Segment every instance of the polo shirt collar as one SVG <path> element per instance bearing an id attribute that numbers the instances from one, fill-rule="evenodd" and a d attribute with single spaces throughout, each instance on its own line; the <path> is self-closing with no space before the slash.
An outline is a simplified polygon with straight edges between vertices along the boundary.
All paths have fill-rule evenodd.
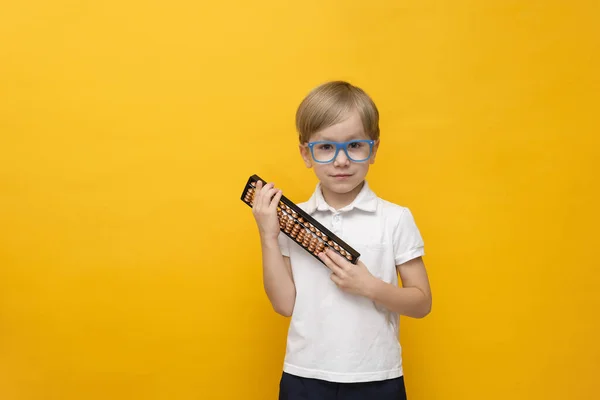
<path id="1" fill-rule="evenodd" d="M 370 188 L 366 180 L 361 190 L 352 203 L 338 210 L 340 212 L 350 211 L 355 208 L 369 212 L 375 212 L 377 207 L 377 197 L 373 191 Z M 314 193 L 307 202 L 306 206 L 306 210 L 310 215 L 316 211 L 330 211 L 335 212 L 335 210 L 327 204 L 323 196 L 321 188 L 321 183 L 319 182 L 316 186 Z"/>

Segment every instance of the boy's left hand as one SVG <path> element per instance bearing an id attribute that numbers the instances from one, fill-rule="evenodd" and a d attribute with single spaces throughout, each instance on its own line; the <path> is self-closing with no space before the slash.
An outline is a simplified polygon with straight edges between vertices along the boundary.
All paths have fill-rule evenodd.
<path id="1" fill-rule="evenodd" d="M 356 265 L 349 262 L 343 257 L 331 249 L 327 249 L 318 255 L 332 272 L 331 279 L 341 290 L 351 293 L 367 297 L 371 291 L 376 279 L 370 272 L 364 264 L 359 260 Z"/>

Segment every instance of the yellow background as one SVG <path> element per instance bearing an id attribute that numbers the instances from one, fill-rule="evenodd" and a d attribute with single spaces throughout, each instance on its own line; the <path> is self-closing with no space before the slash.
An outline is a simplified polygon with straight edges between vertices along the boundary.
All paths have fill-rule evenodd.
<path id="1" fill-rule="evenodd" d="M 382 147 L 369 179 L 380 196 L 411 208 L 425 238 L 435 306 L 425 320 L 401 320 L 407 385 L 411 400 L 597 399 L 600 364 L 598 225 L 599 128 L 600 8 L 597 1 L 449 1 L 289 2 L 101 1 L 5 1 L 0 14 L 0 394 L 1 400 L 276 399 L 288 320 L 274 314 L 263 292 L 257 231 L 249 208 L 238 199 L 248 176 L 255 173 L 278 184 L 290 199 L 300 203 L 310 195 L 317 181 L 298 156 L 293 117 L 299 101 L 314 86 L 328 79 L 347 79 L 367 89 L 381 108 Z"/>

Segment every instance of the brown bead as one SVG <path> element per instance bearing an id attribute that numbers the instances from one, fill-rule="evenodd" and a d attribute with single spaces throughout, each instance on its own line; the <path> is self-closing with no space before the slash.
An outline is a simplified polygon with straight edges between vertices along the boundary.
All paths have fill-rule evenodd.
<path id="1" fill-rule="evenodd" d="M 346 258 L 351 261 L 352 259 L 352 257 L 349 253 L 348 255 L 347 253 Z"/>

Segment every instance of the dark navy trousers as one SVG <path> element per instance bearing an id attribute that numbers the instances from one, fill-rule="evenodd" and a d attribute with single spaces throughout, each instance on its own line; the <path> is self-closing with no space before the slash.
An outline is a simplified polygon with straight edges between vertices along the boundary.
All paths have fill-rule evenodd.
<path id="1" fill-rule="evenodd" d="M 404 381 L 403 377 L 386 380 L 360 383 L 339 383 L 331 382 L 315 379 L 298 377 L 284 372 L 281 378 L 280 385 L 279 400 L 407 400 Z"/>

